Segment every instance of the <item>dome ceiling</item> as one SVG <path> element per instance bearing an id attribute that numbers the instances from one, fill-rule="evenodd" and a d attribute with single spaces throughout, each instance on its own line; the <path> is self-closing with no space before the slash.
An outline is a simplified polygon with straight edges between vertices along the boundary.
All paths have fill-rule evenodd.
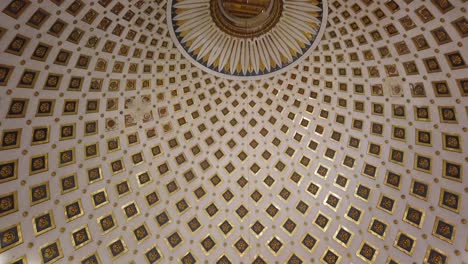
<path id="1" fill-rule="evenodd" d="M 107 0 L 9 0 L 0 2 L 0 114 L 0 263 L 380 263 L 462 263 L 468 259 L 466 162 L 468 111 L 466 5 L 460 0 L 438 1 L 389 0 L 329 1 L 327 24 L 322 38 L 309 56 L 287 71 L 257 80 L 226 79 L 201 70 L 181 53 L 171 37 L 171 28 L 166 23 L 167 1 Z"/>

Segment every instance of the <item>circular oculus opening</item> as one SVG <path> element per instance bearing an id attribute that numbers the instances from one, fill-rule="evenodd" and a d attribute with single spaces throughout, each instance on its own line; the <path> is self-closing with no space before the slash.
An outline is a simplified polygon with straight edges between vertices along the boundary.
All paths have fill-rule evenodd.
<path id="1" fill-rule="evenodd" d="M 218 0 L 220 9 L 223 14 L 230 20 L 236 23 L 248 22 L 253 21 L 261 17 L 268 16 L 271 11 L 273 4 L 274 0 Z"/>
<path id="2" fill-rule="evenodd" d="M 248 38 L 252 38 L 262 34 L 272 28 L 276 23 L 281 15 L 282 5 L 282 0 L 211 0 L 211 9 L 215 23 L 223 30 L 229 34 L 239 37 Z"/>

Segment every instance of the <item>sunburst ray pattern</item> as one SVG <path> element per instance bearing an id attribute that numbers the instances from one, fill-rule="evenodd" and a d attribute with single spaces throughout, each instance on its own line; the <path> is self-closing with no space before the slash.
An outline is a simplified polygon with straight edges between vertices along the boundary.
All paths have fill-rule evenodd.
<path id="1" fill-rule="evenodd" d="M 213 18 L 213 11 L 209 9 L 214 0 L 176 0 L 169 3 L 168 12 L 168 21 L 171 34 L 175 39 L 176 44 L 185 56 L 197 65 L 201 65 L 206 70 L 219 76 L 241 78 L 252 78 L 263 77 L 271 73 L 281 71 L 294 66 L 311 52 L 321 35 L 326 19 L 327 6 L 325 2 L 313 0 L 283 0 L 276 24 L 267 30 L 254 36 L 245 37 L 235 36 L 221 29 L 215 22 Z"/>

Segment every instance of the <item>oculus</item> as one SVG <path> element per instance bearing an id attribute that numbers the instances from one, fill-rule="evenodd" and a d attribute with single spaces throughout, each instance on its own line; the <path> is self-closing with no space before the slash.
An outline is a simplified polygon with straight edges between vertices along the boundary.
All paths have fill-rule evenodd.
<path id="1" fill-rule="evenodd" d="M 249 1 L 243 0 L 170 0 L 168 4 L 167 12 L 169 32 L 176 45 L 183 55 L 193 63 L 208 72 L 217 76 L 232 79 L 258 79 L 282 72 L 297 65 L 301 60 L 309 55 L 317 45 L 323 34 L 326 23 L 328 8 L 326 1 L 255 0 Z"/>

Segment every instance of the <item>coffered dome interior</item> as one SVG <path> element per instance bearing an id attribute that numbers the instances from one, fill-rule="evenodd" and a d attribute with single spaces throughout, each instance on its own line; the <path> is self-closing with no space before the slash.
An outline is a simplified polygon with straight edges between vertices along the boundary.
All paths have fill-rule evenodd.
<path id="1" fill-rule="evenodd" d="M 225 77 L 206 70 L 182 53 L 177 39 L 167 21 L 169 3 L 164 0 L 5 0 L 0 4 L 0 263 L 399 263 L 463 263 L 468 260 L 467 221 L 467 133 L 468 95 L 466 3 L 462 0 L 347 0 L 280 0 L 282 6 L 328 6 L 323 23 L 323 35 L 309 51 L 293 49 L 294 44 L 278 37 L 277 54 L 255 46 L 262 57 L 252 58 L 244 73 L 266 70 L 268 61 L 288 64 L 295 55 L 305 54 L 305 58 L 285 70 L 254 79 L 242 78 L 242 65 L 226 57 Z M 234 7 L 242 0 L 230 0 L 229 12 L 241 17 Z M 298 40 L 310 33 L 290 30 Z M 281 51 L 280 42 L 291 47 Z M 200 56 L 207 66 L 209 57 Z"/>

